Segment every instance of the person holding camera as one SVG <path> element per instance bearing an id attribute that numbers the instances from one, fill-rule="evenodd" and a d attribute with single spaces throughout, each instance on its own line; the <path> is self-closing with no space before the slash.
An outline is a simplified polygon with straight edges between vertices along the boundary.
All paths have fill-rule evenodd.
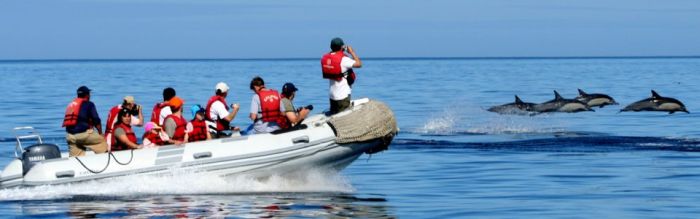
<path id="1" fill-rule="evenodd" d="M 300 123 L 304 119 L 305 119 L 311 110 L 313 110 L 312 104 L 306 107 L 302 107 L 297 109 L 294 106 L 292 101 L 294 100 L 297 89 L 293 83 L 287 83 L 283 85 L 282 92 L 282 96 L 281 103 L 283 107 L 284 111 L 285 118 L 287 119 L 287 127 L 293 127 Z"/>
<path id="2" fill-rule="evenodd" d="M 323 76 L 324 79 L 328 79 L 330 87 L 329 91 L 330 101 L 330 111 L 332 115 L 349 108 L 351 104 L 351 87 L 355 80 L 355 73 L 352 68 L 362 68 L 362 63 L 352 47 L 344 44 L 343 40 L 340 38 L 333 38 L 330 43 L 331 51 L 323 56 L 321 60 L 321 64 Z M 345 56 L 344 51 L 346 51 L 350 54 L 352 58 Z"/>
<path id="3" fill-rule="evenodd" d="M 111 108 L 108 114 L 105 127 L 105 137 L 107 144 L 110 148 L 115 143 L 112 137 L 115 125 L 117 123 L 119 112 L 123 109 L 128 110 L 131 117 L 129 126 L 136 126 L 140 127 L 143 126 L 143 118 L 142 107 L 135 103 L 135 98 L 132 96 L 125 96 L 122 103 Z"/>
<path id="4" fill-rule="evenodd" d="M 227 84 L 223 82 L 218 82 L 215 87 L 215 94 L 208 101 L 204 110 L 205 114 L 205 118 L 208 122 L 208 123 L 216 133 L 215 138 L 222 137 L 230 135 L 223 131 L 236 130 L 236 127 L 231 128 L 230 124 L 234 119 L 240 108 L 238 104 L 231 104 L 229 107 L 226 102 L 226 98 L 228 94 L 229 88 Z M 229 113 L 230 108 L 231 110 Z"/>

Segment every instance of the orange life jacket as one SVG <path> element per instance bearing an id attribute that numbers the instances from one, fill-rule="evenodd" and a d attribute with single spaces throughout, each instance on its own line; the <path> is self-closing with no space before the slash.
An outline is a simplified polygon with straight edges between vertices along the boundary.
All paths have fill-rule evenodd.
<path id="1" fill-rule="evenodd" d="M 62 122 L 62 127 L 67 127 L 74 126 L 78 123 L 78 118 L 82 104 L 85 100 L 84 98 L 75 98 L 66 108 L 64 119 L 63 124 Z"/>

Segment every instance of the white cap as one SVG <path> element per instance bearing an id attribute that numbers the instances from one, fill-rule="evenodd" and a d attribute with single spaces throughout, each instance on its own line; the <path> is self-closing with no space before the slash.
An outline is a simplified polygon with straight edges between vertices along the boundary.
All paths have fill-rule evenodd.
<path id="1" fill-rule="evenodd" d="M 227 84 L 223 82 L 220 82 L 216 84 L 216 90 L 219 90 L 224 93 L 228 91 L 229 89 L 228 85 Z"/>

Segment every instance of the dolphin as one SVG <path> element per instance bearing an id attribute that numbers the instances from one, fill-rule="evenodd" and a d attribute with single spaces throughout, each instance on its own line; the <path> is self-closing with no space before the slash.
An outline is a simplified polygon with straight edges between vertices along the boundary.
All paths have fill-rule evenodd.
<path id="1" fill-rule="evenodd" d="M 586 105 L 588 104 L 582 102 L 575 99 L 569 99 L 563 98 L 555 89 L 554 93 L 555 99 L 543 103 L 537 104 L 532 108 L 537 112 L 541 113 L 552 112 L 563 112 L 572 113 L 586 111 L 595 111 Z"/>
<path id="2" fill-rule="evenodd" d="M 619 112 L 632 111 L 636 112 L 641 111 L 660 111 L 669 112 L 670 115 L 676 112 L 684 112 L 689 113 L 686 108 L 684 104 L 678 100 L 673 98 L 665 97 L 660 96 L 655 90 L 651 90 L 652 96 L 648 98 L 635 102 L 627 106 Z"/>
<path id="3" fill-rule="evenodd" d="M 611 97 L 609 95 L 597 93 L 589 94 L 580 89 L 578 89 L 579 95 L 575 99 L 582 102 L 586 103 L 588 107 L 598 107 L 602 108 L 607 105 L 616 105 L 620 104 L 618 103 Z"/>
<path id="4" fill-rule="evenodd" d="M 515 96 L 515 102 L 492 107 L 488 109 L 487 110 L 491 112 L 495 112 L 501 114 L 507 114 L 526 115 L 530 115 L 536 113 L 533 110 L 534 103 L 523 102 L 516 94 Z"/>

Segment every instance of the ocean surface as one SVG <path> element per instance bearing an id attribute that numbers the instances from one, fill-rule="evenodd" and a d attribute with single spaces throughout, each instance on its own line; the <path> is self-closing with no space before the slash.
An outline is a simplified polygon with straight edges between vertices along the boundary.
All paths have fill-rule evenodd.
<path id="1" fill-rule="evenodd" d="M 0 215 L 10 217 L 234 217 L 250 218 L 273 217 L 448 218 L 698 218 L 700 211 L 700 58 L 573 58 L 565 59 L 364 59 L 352 97 L 368 97 L 386 102 L 394 110 L 401 130 L 388 151 L 361 157 L 340 173 L 316 169 L 292 178 L 276 176 L 263 180 L 245 176 L 221 177 L 198 173 L 175 173 L 165 176 L 137 176 L 74 184 L 0 190 Z M 298 86 L 296 105 L 314 104 L 316 114 L 328 108 L 328 82 L 321 78 L 318 59 L 303 60 L 45 61 L 0 61 L 0 166 L 4 167 L 13 158 L 15 141 L 12 127 L 33 126 L 49 141 L 66 148 L 61 121 L 66 104 L 74 97 L 76 88 L 85 84 L 93 90 L 92 99 L 104 120 L 108 109 L 120 102 L 124 95 L 133 95 L 147 110 L 160 99 L 163 87 L 173 86 L 188 106 L 204 103 L 213 93 L 216 82 L 225 81 L 231 88 L 228 101 L 241 103 L 241 112 L 233 122 L 240 127 L 249 125 L 247 116 L 252 94 L 247 85 L 253 76 L 262 76 L 269 87 L 279 89 L 288 80 Z M 529 116 L 509 116 L 486 112 L 487 107 L 512 102 L 516 94 L 528 102 L 542 102 L 553 99 L 553 89 L 570 98 L 577 95 L 577 88 L 593 93 L 607 93 L 622 105 L 604 107 L 591 112 Z M 627 104 L 649 97 L 652 88 L 660 94 L 682 100 L 691 113 L 617 112 Z"/>

